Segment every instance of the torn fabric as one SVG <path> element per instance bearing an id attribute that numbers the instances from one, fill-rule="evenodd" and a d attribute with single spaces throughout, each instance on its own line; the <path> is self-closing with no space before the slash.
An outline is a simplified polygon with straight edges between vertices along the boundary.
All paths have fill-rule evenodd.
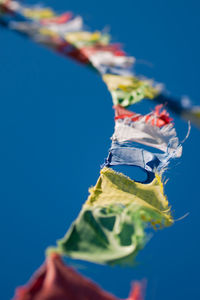
<path id="1" fill-rule="evenodd" d="M 100 31 L 90 32 L 85 30 L 81 16 L 74 17 L 69 11 L 58 16 L 52 9 L 39 6 L 26 6 L 17 1 L 7 0 L 0 0 L 0 24 L 21 33 L 29 37 L 38 43 L 42 44 L 65 56 L 68 56 L 81 63 L 97 71 L 102 76 L 110 91 L 115 105 L 119 104 L 125 107 L 135 103 L 145 98 L 154 99 L 160 103 L 166 103 L 171 110 L 181 117 L 192 122 L 199 127 L 200 125 L 200 106 L 185 105 L 184 101 L 174 101 L 174 99 L 165 95 L 163 91 L 163 86 L 151 80 L 137 77 L 131 69 L 135 61 L 134 57 L 127 56 L 118 45 L 119 51 L 113 51 L 112 47 L 117 45 L 110 43 L 110 36 L 106 33 L 101 33 Z M 97 49 L 91 52 L 91 48 Z"/>
<path id="2" fill-rule="evenodd" d="M 178 144 L 178 147 L 173 146 L 173 140 L 172 142 L 172 147 L 168 147 L 166 153 L 157 153 L 148 151 L 142 148 L 135 147 L 130 143 L 120 143 L 113 141 L 107 158 L 105 161 L 104 166 L 108 167 L 113 166 L 123 165 L 139 167 L 147 174 L 147 178 L 144 183 L 150 183 L 153 179 L 155 177 L 155 173 L 162 173 L 169 166 L 170 160 L 176 158 L 180 156 L 182 152 L 182 146 Z M 175 145 L 177 140 L 174 140 Z M 174 148 L 176 150 L 171 150 Z"/>
<path id="3" fill-rule="evenodd" d="M 151 147 L 157 149 L 161 150 L 162 152 L 171 154 L 173 152 L 175 153 L 174 157 L 181 157 L 182 153 L 182 147 L 180 144 L 173 124 L 169 124 L 164 126 L 160 128 L 151 124 L 151 117 L 146 123 L 146 118 L 144 117 L 137 121 L 133 121 L 129 119 L 120 120 L 116 120 L 115 125 L 115 130 L 111 140 L 116 141 L 119 143 L 130 142 L 128 141 L 134 142 Z"/>
<path id="4" fill-rule="evenodd" d="M 146 123 L 150 121 L 151 125 L 156 126 L 160 128 L 166 125 L 171 123 L 173 120 L 169 115 L 169 114 L 165 109 L 161 109 L 163 108 L 163 104 L 159 105 L 157 105 L 153 111 L 148 114 L 144 116 L 141 115 L 128 110 L 123 107 L 119 105 L 117 105 L 113 107 L 115 111 L 115 120 L 118 120 L 128 118 L 132 121 L 138 121 L 144 118 Z"/>
<path id="5" fill-rule="evenodd" d="M 75 17 L 69 12 L 59 15 L 49 8 L 44 8 L 39 6 L 28 7 L 15 1 L 7 0 L 0 0 L 0 20 L 1 24 L 63 55 L 68 56 L 81 63 L 96 70 L 102 77 L 110 92 L 117 112 L 115 117 L 116 123 L 110 151 L 105 166 L 128 165 L 139 167 L 147 172 L 147 179 L 144 184 L 136 182 L 125 176 L 107 168 L 103 168 L 96 186 L 90 189 L 90 194 L 78 217 L 72 225 L 64 238 L 58 242 L 58 246 L 54 251 L 71 257 L 99 263 L 115 264 L 132 263 L 136 255 L 145 245 L 149 238 L 147 230 L 170 226 L 173 222 L 168 203 L 163 191 L 163 186 L 160 176 L 156 173 L 164 170 L 171 158 L 181 156 L 182 148 L 177 137 L 169 116 L 166 111 L 160 111 L 160 106 L 156 107 L 155 111 L 145 116 L 129 112 L 123 108 L 147 98 L 164 104 L 165 98 L 162 93 L 162 86 L 151 80 L 145 78 L 137 77 L 131 69 L 135 61 L 134 57 L 129 56 L 121 49 L 120 45 L 110 43 L 110 34 L 98 31 L 91 32 L 84 27 L 83 21 L 80 16 Z M 63 265 L 59 256 L 50 256 L 42 267 L 27 287 L 19 289 L 14 300 L 30 300 L 79 299 L 83 298 L 88 299 L 116 299 L 115 297 L 103 291 L 71 269 Z M 185 105 L 182 101 L 176 105 L 170 98 L 168 107 L 179 115 L 200 124 L 200 108 Z M 155 153 L 127 144 L 131 142 L 144 145 L 161 151 L 164 153 Z M 136 300 L 142 299 L 139 289 L 132 292 L 129 299 Z"/>
<path id="6" fill-rule="evenodd" d="M 150 182 L 154 177 L 154 172 L 162 172 L 168 165 L 171 159 L 181 157 L 182 153 L 182 146 L 179 142 L 175 129 L 171 121 L 172 120 L 166 110 L 160 111 L 162 106 L 157 106 L 154 111 L 144 116 L 129 111 L 118 105 L 119 106 L 115 106 L 115 128 L 113 136 L 111 137 L 112 143 L 108 157 L 105 162 L 104 166 L 126 165 L 130 165 L 139 167 L 146 171 L 147 177 L 146 183 Z M 140 144 L 152 148 L 152 151 L 148 151 L 140 147 Z M 157 154 L 156 150 L 160 150 L 161 152 Z"/>
<path id="7" fill-rule="evenodd" d="M 76 259 L 80 259 L 103 264 L 132 264 L 136 255 L 145 245 L 148 240 L 148 236 L 144 229 L 150 224 L 154 227 L 161 228 L 165 226 L 170 226 L 173 222 L 167 200 L 163 193 L 163 185 L 158 174 L 152 183 L 146 185 L 135 182 L 129 178 L 110 169 L 105 168 L 101 170 L 101 174 L 97 182 L 96 186 L 90 189 L 90 194 L 78 217 L 72 225 L 64 238 L 58 241 L 57 248 L 52 249 L 63 255 L 66 255 Z"/>
<path id="8" fill-rule="evenodd" d="M 107 167 L 121 165 L 133 166 L 141 168 L 142 170 L 146 172 L 147 176 L 147 178 L 144 183 L 150 183 L 154 178 L 156 169 L 159 169 L 159 165 L 161 165 L 161 161 L 160 160 L 157 156 L 150 152 L 140 148 L 130 147 L 126 145 L 117 143 L 112 143 L 107 159 L 105 161 L 104 165 Z"/>
<path id="9" fill-rule="evenodd" d="M 113 101 L 114 105 L 120 105 L 125 107 L 135 103 L 145 98 L 149 98 L 152 99 L 158 95 L 160 91 L 160 85 L 155 86 L 154 88 L 154 84 L 152 80 L 146 80 L 148 79 L 140 80 L 134 76 L 124 76 L 109 74 L 107 74 L 103 76 L 103 80 L 104 80 L 112 96 Z"/>

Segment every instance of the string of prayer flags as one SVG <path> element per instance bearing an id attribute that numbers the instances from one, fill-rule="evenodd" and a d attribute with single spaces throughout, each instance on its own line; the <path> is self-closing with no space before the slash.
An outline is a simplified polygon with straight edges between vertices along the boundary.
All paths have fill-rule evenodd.
<path id="1" fill-rule="evenodd" d="M 113 265 L 120 264 L 132 265 L 138 252 L 143 249 L 149 238 L 149 232 L 172 225 L 174 221 L 171 214 L 171 210 L 164 192 L 162 176 L 171 159 L 182 157 L 182 142 L 180 143 L 170 116 L 164 107 L 168 107 L 173 112 L 187 120 L 191 120 L 195 125 L 200 126 L 200 107 L 192 105 L 190 101 L 185 99 L 177 101 L 165 94 L 163 90 L 163 85 L 141 76 L 137 76 L 133 69 L 136 58 L 126 55 L 119 44 L 112 44 L 110 34 L 98 31 L 91 32 L 85 29 L 82 18 L 69 12 L 58 15 L 50 8 L 45 8 L 41 6 L 27 6 L 18 1 L 8 0 L 0 0 L 0 23 L 4 26 L 21 34 L 30 39 L 95 70 L 106 84 L 111 94 L 115 111 L 115 127 L 111 147 L 107 158 L 100 172 L 100 176 L 95 186 L 89 189 L 90 194 L 79 215 L 67 232 L 64 238 L 57 242 L 57 247 L 47 249 L 47 257 L 44 264 L 25 287 L 17 289 L 14 300 L 26 300 L 83 299 L 88 300 L 92 299 L 101 300 L 118 300 L 114 296 L 104 291 L 69 267 L 62 262 L 60 255 L 64 255 L 74 258 L 96 263 Z M 112 166 L 122 166 L 122 165 L 139 168 L 148 175 L 145 181 L 139 182 L 113 170 Z M 128 110 L 125 108 L 146 99 L 160 103 L 150 113 L 143 115 Z M 142 287 L 141 283 L 136 283 L 133 288 L 128 300 L 143 300 Z"/>
<path id="2" fill-rule="evenodd" d="M 68 12 L 58 15 L 51 9 L 40 6 L 26 6 L 17 1 L 7 0 L 0 0 L 0 23 L 8 28 L 23 34 L 36 42 L 44 45 L 65 56 L 68 56 L 76 61 L 96 70 L 102 77 L 108 88 L 111 93 L 114 105 L 120 105 L 126 107 L 144 99 L 152 99 L 158 102 L 166 105 L 175 113 L 179 116 L 187 120 L 191 120 L 196 126 L 200 126 L 200 107 L 192 105 L 190 101 L 185 101 L 185 98 L 177 101 L 170 97 L 164 92 L 162 84 L 159 84 L 152 80 L 140 76 L 136 76 L 132 69 L 136 60 L 134 57 L 127 56 L 119 44 L 114 44 L 110 42 L 111 39 L 109 34 L 98 31 L 91 32 L 86 30 L 81 17 L 79 16 L 74 17 L 72 13 Z"/>

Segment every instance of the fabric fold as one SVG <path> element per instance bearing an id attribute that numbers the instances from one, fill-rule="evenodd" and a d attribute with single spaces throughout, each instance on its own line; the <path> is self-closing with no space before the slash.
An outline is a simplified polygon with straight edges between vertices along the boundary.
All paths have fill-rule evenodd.
<path id="1" fill-rule="evenodd" d="M 152 183 L 146 185 L 135 182 L 129 178 L 108 168 L 101 169 L 101 174 L 97 182 L 96 186 L 90 189 L 90 194 L 78 217 L 72 225 L 64 238 L 58 241 L 57 248 L 52 249 L 62 255 L 66 255 L 76 259 L 80 259 L 102 264 L 133 264 L 135 257 L 138 253 L 145 245 L 149 238 L 145 230 L 149 226 L 153 228 L 162 228 L 166 226 L 170 226 L 173 222 L 167 200 L 163 192 L 163 185 L 158 174 Z"/>
<path id="2" fill-rule="evenodd" d="M 73 268 L 66 265 L 58 254 L 53 253 L 47 257 L 45 262 L 36 272 L 32 277 L 28 284 L 22 287 L 17 288 L 13 300 L 80 300 L 84 298 L 84 300 L 120 300 L 118 298 L 108 292 L 104 291 L 101 287 L 96 284 L 89 279 L 83 276 L 73 269 Z M 133 285 L 129 298 L 127 300 L 144 300 L 144 282 L 135 281 Z"/>

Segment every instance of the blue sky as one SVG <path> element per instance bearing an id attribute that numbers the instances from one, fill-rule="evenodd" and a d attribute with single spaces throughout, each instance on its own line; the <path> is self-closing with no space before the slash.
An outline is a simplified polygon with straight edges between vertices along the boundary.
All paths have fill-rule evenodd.
<path id="1" fill-rule="evenodd" d="M 0 29 L 0 84 L 1 88 L 0 101 L 0 195 L 1 201 L 0 222 L 1 245 L 0 249 L 1 265 L 1 298 L 6 300 L 12 298 L 15 287 L 25 283 L 44 260 L 44 251 L 47 246 L 54 245 L 56 240 L 63 236 L 78 213 L 88 194 L 88 187 L 95 184 L 99 174 L 100 166 L 107 154 L 114 125 L 111 97 L 101 79 L 91 71 L 71 61 L 55 54 L 8 30 Z M 147 64 L 136 64 L 136 71 L 164 83 L 173 96 L 188 95 L 195 104 L 199 104 L 199 92 L 200 44 L 199 36 L 200 24 L 200 4 L 198 0 L 138 1 L 131 0 L 117 1 L 67 1 L 63 0 L 53 1 L 42 1 L 61 12 L 68 10 L 81 15 L 91 30 L 109 27 L 114 41 L 123 43 L 126 52 Z M 189 217 L 175 223 L 172 227 L 156 233 L 138 257 L 139 264 L 134 268 L 107 267 L 81 262 L 69 262 L 80 267 L 79 270 L 119 297 L 127 297 L 131 280 L 144 278 L 148 279 L 147 300 L 200 299 L 199 281 L 200 221 L 199 175 L 200 159 L 199 155 L 200 139 L 200 131 L 193 127 L 189 139 L 185 142 L 182 158 L 174 163 L 164 176 L 169 179 L 165 189 L 176 219 L 189 212 Z M 187 124 L 175 117 L 176 128 L 179 136 L 183 138 L 187 130 Z M 154 103 L 147 101 L 143 105 L 149 109 L 154 108 Z M 143 109 L 140 103 L 132 109 Z M 36 3 L 34 0 L 26 3 Z"/>

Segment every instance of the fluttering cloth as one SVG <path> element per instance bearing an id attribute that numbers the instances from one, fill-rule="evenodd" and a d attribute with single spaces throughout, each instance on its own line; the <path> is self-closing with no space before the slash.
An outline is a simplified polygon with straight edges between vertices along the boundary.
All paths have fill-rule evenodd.
<path id="1" fill-rule="evenodd" d="M 113 107 L 115 111 L 115 120 L 119 120 L 127 118 L 131 121 L 138 121 L 144 118 L 145 122 L 150 122 L 151 125 L 156 126 L 160 128 L 166 125 L 171 123 L 173 120 L 174 119 L 170 118 L 169 113 L 164 109 L 162 103 L 161 105 L 157 105 L 154 110 L 148 114 L 144 116 L 141 115 L 128 110 L 123 107 L 119 105 L 113 106 Z"/>
<path id="2" fill-rule="evenodd" d="M 124 165 L 138 167 L 145 171 L 147 175 L 147 179 L 143 182 L 145 183 L 149 183 L 154 179 L 155 175 L 156 169 L 159 169 L 159 166 L 163 164 L 157 156 L 150 152 L 140 148 L 130 147 L 127 146 L 123 144 L 121 145 L 118 143 L 112 143 L 107 159 L 105 161 L 104 165 L 107 167 L 120 165 Z"/>
<path id="3" fill-rule="evenodd" d="M 155 107 L 155 111 L 144 116 L 131 112 L 118 105 L 113 108 L 115 108 L 115 128 L 113 136 L 111 137 L 112 143 L 108 156 L 104 164 L 106 167 L 121 165 L 134 166 L 140 168 L 147 173 L 147 178 L 143 183 L 149 183 L 155 177 L 155 173 L 163 172 L 167 168 L 169 163 L 172 158 L 179 158 L 182 154 L 182 146 L 179 142 L 175 129 L 168 114 L 164 109 L 163 113 L 160 106 Z M 150 150 L 141 149 L 141 145 L 150 147 Z M 156 151 L 160 149 L 160 152 Z"/>
<path id="4" fill-rule="evenodd" d="M 123 108 L 145 99 L 153 99 L 158 102 L 167 104 L 170 109 L 178 115 L 190 120 L 200 126 L 200 108 L 192 106 L 190 101 L 183 100 L 178 102 L 164 94 L 162 85 L 143 77 L 136 76 L 131 69 L 135 61 L 134 57 L 127 56 L 118 44 L 110 44 L 110 36 L 106 33 L 86 31 L 81 16 L 75 17 L 69 12 L 59 15 L 49 8 L 44 8 L 39 6 L 29 7 L 13 0 L 0 0 L 0 20 L 1 24 L 63 55 L 68 56 L 98 72 L 106 84 L 111 94 L 116 113 L 115 118 L 115 129 L 112 139 L 112 143 L 107 160 L 95 187 L 90 189 L 90 194 L 78 217 L 72 225 L 64 238 L 58 242 L 57 248 L 50 249 L 46 252 L 55 251 L 63 255 L 98 263 L 119 264 L 127 263 L 131 264 L 137 254 L 144 246 L 148 240 L 147 228 L 161 228 L 173 224 L 173 220 L 168 203 L 163 191 L 161 176 L 171 158 L 180 157 L 182 152 L 182 146 L 179 141 L 169 115 L 165 110 L 161 112 L 161 106 L 157 106 L 154 111 L 144 116 L 128 111 Z M 64 266 L 59 256 L 52 255 L 47 258 L 46 262 L 27 286 L 18 290 L 14 300 L 71 300 L 88 299 L 102 299 L 113 300 L 117 298 L 105 292 L 70 268 Z M 142 184 L 108 168 L 117 165 L 128 165 L 139 167 L 147 173 L 147 180 Z M 143 300 L 139 289 L 134 289 L 128 300 Z M 149 146 L 150 150 L 142 149 Z"/>
<path id="5" fill-rule="evenodd" d="M 154 98 L 158 95 L 161 90 L 161 85 L 157 84 L 156 84 L 151 80 L 146 80 L 148 79 L 141 80 L 135 76 L 131 75 L 127 76 L 123 76 L 110 74 L 104 74 L 103 79 L 111 93 L 114 105 L 128 106 L 137 102 L 145 98 L 153 99 Z"/>
<path id="6" fill-rule="evenodd" d="M 58 247 L 52 249 L 63 255 L 78 259 L 86 260 L 98 263 L 119 264 L 132 264 L 134 258 L 137 254 L 144 246 L 148 240 L 148 236 L 144 230 L 151 225 L 154 228 L 161 228 L 166 226 L 170 226 L 173 222 L 166 197 L 163 192 L 163 185 L 159 176 L 157 174 L 155 179 L 149 184 L 143 184 L 135 182 L 129 178 L 108 168 L 101 169 L 101 174 L 97 182 L 96 186 L 90 189 L 90 194 L 78 217 L 72 225 L 64 238 L 58 241 Z M 47 252 L 52 251 L 50 247 Z"/>
<path id="7" fill-rule="evenodd" d="M 195 125 L 200 126 L 200 107 L 192 105 L 191 101 L 183 99 L 177 101 L 163 92 L 163 85 L 157 83 L 152 80 L 142 77 L 136 76 L 131 69 L 135 61 L 134 57 L 127 56 L 124 51 L 120 48 L 119 44 L 114 44 L 110 43 L 110 36 L 106 33 L 102 33 L 98 31 L 92 32 L 86 31 L 81 16 L 74 17 L 70 12 L 58 15 L 51 9 L 38 6 L 29 7 L 16 1 L 6 0 L 0 0 L 0 23 L 5 26 L 22 34 L 32 39 L 38 43 L 42 44 L 65 56 L 69 56 L 79 62 L 93 68 L 99 72 L 111 93 L 114 105 L 119 104 L 126 107 L 139 101 L 145 98 L 152 99 L 161 103 L 167 104 L 170 109 L 177 114 L 187 120 L 191 120 Z"/>
<path id="8" fill-rule="evenodd" d="M 118 300 L 120 299 L 102 289 L 90 280 L 84 277 L 78 273 L 72 268 L 64 264 L 59 255 L 56 254 L 52 254 L 48 257 L 47 257 L 45 262 L 37 271 L 33 276 L 30 281 L 27 285 L 16 289 L 16 293 L 13 300 Z M 144 284 L 141 282 L 134 282 L 129 298 L 126 300 L 143 300 L 144 290 Z"/>
<path id="9" fill-rule="evenodd" d="M 169 153 L 176 152 L 175 155 L 176 157 L 180 157 L 182 153 L 182 147 L 179 142 L 179 140 L 176 134 L 175 128 L 174 128 L 172 123 L 166 125 L 161 128 L 151 124 L 151 117 L 147 122 L 145 121 L 146 117 L 145 116 L 136 121 L 132 121 L 131 119 L 127 118 L 123 120 L 115 120 L 115 130 L 111 140 L 121 143 L 128 142 L 134 142 L 154 148 L 158 149 L 165 153 Z"/>

